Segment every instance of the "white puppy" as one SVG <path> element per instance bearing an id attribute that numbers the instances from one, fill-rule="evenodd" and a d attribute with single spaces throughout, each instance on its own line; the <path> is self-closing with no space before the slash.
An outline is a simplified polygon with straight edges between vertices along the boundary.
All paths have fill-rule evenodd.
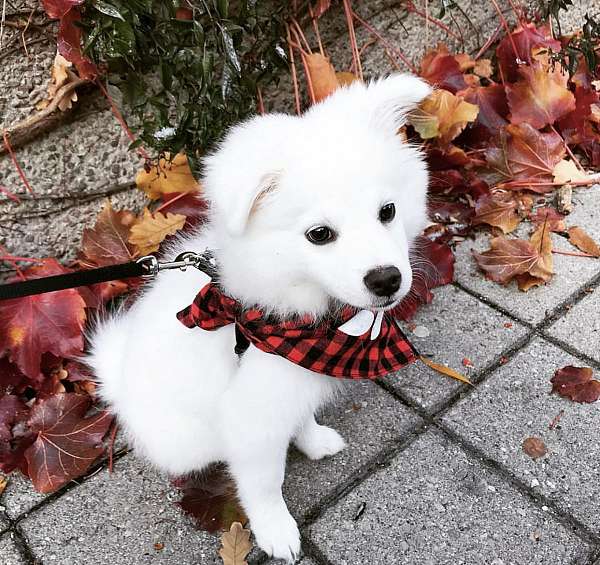
<path id="1" fill-rule="evenodd" d="M 214 153 L 205 159 L 206 172 L 203 184 L 210 206 L 208 225 L 167 251 L 168 258 L 182 251 L 213 250 L 219 269 L 219 281 L 223 291 L 247 306 L 255 305 L 281 319 L 301 313 L 321 318 L 335 302 L 373 311 L 392 307 L 410 290 L 412 279 L 409 252 L 413 239 L 425 227 L 428 174 L 419 150 L 403 142 L 397 134 L 407 112 L 431 91 L 421 79 L 408 75 L 397 75 L 365 85 L 358 82 L 341 89 L 300 117 L 277 114 L 256 117 L 232 129 Z M 214 461 L 226 461 L 236 481 L 242 503 L 259 546 L 270 555 L 292 561 L 300 550 L 299 531 L 281 495 L 289 441 L 314 460 L 342 450 L 345 440 L 334 430 L 316 423 L 314 414 L 344 381 L 313 372 L 252 346 L 239 359 L 234 353 L 234 328 L 231 324 L 216 331 L 186 328 L 175 318 L 176 313 L 190 304 L 209 277 L 191 270 L 161 273 L 130 309 L 101 323 L 92 337 L 91 364 L 101 386 L 101 394 L 129 434 L 137 450 L 159 468 L 175 476 L 199 470 Z"/>

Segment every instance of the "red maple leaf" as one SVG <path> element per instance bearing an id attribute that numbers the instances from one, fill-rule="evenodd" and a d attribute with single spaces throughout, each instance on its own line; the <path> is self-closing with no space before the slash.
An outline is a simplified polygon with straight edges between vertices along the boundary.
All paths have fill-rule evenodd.
<path id="1" fill-rule="evenodd" d="M 592 105 L 597 104 L 600 100 L 598 93 L 591 88 L 577 86 L 574 93 L 575 99 L 575 109 L 561 118 L 558 122 L 558 126 L 565 139 L 568 143 L 578 144 L 590 140 L 596 139 L 598 135 L 591 126 L 589 119 L 592 113 Z"/>
<path id="2" fill-rule="evenodd" d="M 553 181 L 552 171 L 557 163 L 562 160 L 566 152 L 563 139 L 556 132 L 541 133 L 526 123 L 517 125 L 510 124 L 498 139 L 498 145 L 490 147 L 485 152 L 486 158 L 496 181 L 529 180 L 533 183 L 543 181 Z M 533 184 L 526 188 L 535 192 L 548 192 L 554 188 L 550 186 L 537 187 Z"/>
<path id="3" fill-rule="evenodd" d="M 84 0 L 42 0 L 42 4 L 45 10 L 49 17 L 55 19 L 59 19 L 66 15 L 71 9 L 84 3 Z"/>
<path id="4" fill-rule="evenodd" d="M 41 378 L 40 366 L 43 353 L 49 352 L 59 357 L 72 357 L 81 353 L 84 346 L 82 332 L 86 318 L 85 302 L 77 290 L 70 289 L 8 300 L 0 301 L 0 356 L 8 352 L 10 360 L 15 363 L 26 376 L 35 381 Z M 69 272 L 54 259 L 45 259 L 42 265 L 29 268 L 23 272 L 27 279 L 32 279 Z"/>
<path id="5" fill-rule="evenodd" d="M 85 416 L 92 402 L 88 396 L 70 393 L 56 395 L 38 402 L 32 408 L 28 423 L 31 431 L 37 435 L 35 442 L 26 450 L 25 455 L 28 465 L 28 473 L 36 489 L 44 493 L 53 492 L 71 480 L 84 474 L 103 452 L 102 441 L 112 422 L 112 417 L 106 410 L 86 418 Z"/>
<path id="6" fill-rule="evenodd" d="M 530 65 L 522 66 L 518 69 L 522 79 L 515 83 L 506 85 L 508 104 L 511 111 L 510 118 L 511 123 L 516 124 L 526 123 L 537 129 L 550 125 L 571 112 L 575 109 L 575 98 L 567 86 L 568 77 L 557 64 L 552 70 L 550 65 L 536 60 Z"/>
<path id="7" fill-rule="evenodd" d="M 406 321 L 411 320 L 420 305 L 430 303 L 433 299 L 432 288 L 449 284 L 454 279 L 454 255 L 448 245 L 430 241 L 422 236 L 416 239 L 413 261 L 413 283 L 410 291 L 401 303 L 393 309 L 393 316 Z"/>
<path id="8" fill-rule="evenodd" d="M 30 431 L 26 423 L 29 415 L 29 409 L 21 399 L 14 395 L 8 394 L 0 397 L 0 469 L 5 473 L 9 473 L 16 469 L 21 469 L 24 473 L 28 469 L 24 457 L 24 453 L 34 440 L 35 436 Z"/>
<path id="9" fill-rule="evenodd" d="M 484 138 L 481 132 L 475 130 L 482 129 L 486 131 L 487 137 L 495 135 L 505 126 L 508 124 L 507 118 L 509 110 L 505 90 L 503 86 L 498 84 L 492 84 L 488 86 L 471 87 L 459 93 L 468 102 L 479 106 L 479 111 L 475 123 L 468 133 L 469 141 L 473 137 Z"/>
<path id="10" fill-rule="evenodd" d="M 552 392 L 580 403 L 589 403 L 596 402 L 600 397 L 600 381 L 593 379 L 593 372 L 591 368 L 570 366 L 566 366 L 556 371 L 551 380 L 552 386 Z"/>
<path id="11" fill-rule="evenodd" d="M 486 276 L 490 279 L 501 284 L 507 284 L 514 278 L 519 275 L 529 272 L 534 266 L 538 260 L 539 254 L 530 241 L 515 239 L 508 239 L 504 237 L 498 237 L 491 239 L 490 244 L 491 248 L 487 251 L 480 253 L 473 252 L 474 257 L 481 270 L 485 272 Z"/>
<path id="12" fill-rule="evenodd" d="M 160 212 L 165 214 L 168 212 L 175 214 L 181 214 L 187 217 L 184 227 L 193 227 L 203 223 L 206 219 L 208 205 L 206 200 L 200 197 L 197 193 L 189 192 L 187 193 L 176 192 L 172 193 L 164 193 L 161 198 L 163 203 L 159 207 Z"/>
<path id="13" fill-rule="evenodd" d="M 541 26 L 537 27 L 531 23 L 526 23 L 518 26 L 511 34 L 504 37 L 500 42 L 496 50 L 499 67 L 501 75 L 504 81 L 513 82 L 518 79 L 518 69 L 525 64 L 531 64 L 532 60 L 532 50 L 535 48 L 545 48 L 552 51 L 557 52 L 561 50 L 561 43 L 557 40 L 553 39 L 547 26 Z"/>
<path id="14" fill-rule="evenodd" d="M 447 90 L 452 93 L 454 93 L 467 87 L 464 77 L 459 64 L 453 55 L 450 55 L 447 48 L 444 44 L 440 43 L 437 48 L 430 51 L 425 55 L 421 63 L 419 74 L 432 85 Z"/>

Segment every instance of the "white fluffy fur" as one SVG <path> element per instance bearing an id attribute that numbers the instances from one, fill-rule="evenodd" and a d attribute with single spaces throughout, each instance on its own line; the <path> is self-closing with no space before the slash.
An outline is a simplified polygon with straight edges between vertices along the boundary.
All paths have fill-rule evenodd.
<path id="1" fill-rule="evenodd" d="M 380 299 L 369 293 L 362 280 L 368 270 L 381 265 L 397 265 L 403 276 L 397 300 L 408 292 L 412 279 L 408 253 L 412 241 L 425 225 L 428 175 L 419 152 L 395 135 L 407 112 L 431 91 L 427 85 L 412 75 L 397 75 L 366 85 L 356 83 L 333 94 L 300 117 L 277 114 L 254 118 L 232 129 L 215 152 L 206 158 L 205 192 L 211 204 L 209 223 L 203 230 L 178 242 L 166 255 L 170 257 L 183 250 L 214 250 L 220 269 L 220 281 L 225 291 L 247 305 L 256 304 L 281 317 L 302 313 L 322 316 L 334 301 L 376 310 Z M 314 413 L 333 395 L 342 381 L 313 373 L 282 359 L 250 347 L 239 362 L 233 351 L 234 331 L 233 325 L 213 332 L 187 329 L 175 319 L 175 313 L 189 304 L 208 279 L 202 272 L 162 272 L 128 311 L 120 313 L 99 325 L 93 335 L 91 359 L 104 398 L 129 433 L 137 450 L 162 470 L 175 475 L 196 471 L 216 460 L 226 461 L 237 483 L 240 497 L 259 546 L 271 555 L 292 561 L 301 549 L 298 529 L 283 500 L 281 489 L 289 441 L 314 460 L 340 451 L 345 445 L 339 433 L 315 422 Z M 309 243 L 304 235 L 308 228 L 325 224 L 337 230 L 337 241 L 320 247 Z M 395 202 L 397 213 L 393 222 L 384 226 L 378 219 L 379 208 L 387 202 Z"/>

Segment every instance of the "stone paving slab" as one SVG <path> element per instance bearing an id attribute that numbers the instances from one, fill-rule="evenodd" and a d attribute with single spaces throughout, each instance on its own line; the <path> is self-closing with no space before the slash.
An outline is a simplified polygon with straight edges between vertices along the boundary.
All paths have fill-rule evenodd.
<path id="1" fill-rule="evenodd" d="M 534 288 L 525 293 L 518 290 L 515 282 L 503 286 L 486 279 L 477 266 L 472 256 L 472 250 L 482 252 L 489 249 L 489 235 L 480 233 L 475 240 L 466 240 L 458 245 L 456 251 L 456 261 L 455 278 L 462 285 L 473 292 L 485 297 L 520 319 L 531 324 L 539 324 L 551 312 L 600 272 L 600 262 L 585 258 L 553 254 L 555 274 L 547 285 Z M 553 234 L 553 247 L 565 251 L 573 251 L 573 247 L 562 237 Z"/>
<path id="2" fill-rule="evenodd" d="M 10 518 L 14 519 L 26 512 L 44 499 L 47 495 L 36 492 L 33 488 L 30 479 L 18 472 L 14 472 L 9 475 L 9 481 L 7 487 L 0 497 L 0 505 Z"/>
<path id="3" fill-rule="evenodd" d="M 9 533 L 0 537 L 0 556 L 2 565 L 27 565 L 27 562 L 23 558 L 10 534 Z"/>
<path id="4" fill-rule="evenodd" d="M 410 324 L 403 324 L 408 328 L 406 334 L 421 354 L 430 356 L 433 360 L 454 369 L 470 378 L 475 378 L 488 365 L 495 361 L 505 351 L 526 335 L 527 329 L 459 289 L 449 285 L 434 290 L 434 299 L 432 303 L 421 308 Z M 390 386 L 429 412 L 434 412 L 463 385 L 456 380 L 440 375 L 422 363 L 418 362 L 384 379 Z M 424 330 L 429 332 L 428 337 L 417 337 Z M 473 366 L 465 366 L 464 359 L 471 362 Z"/>
<path id="5" fill-rule="evenodd" d="M 1 532 L 8 528 L 10 524 L 8 519 L 4 514 L 0 505 L 0 532 Z"/>
<path id="6" fill-rule="evenodd" d="M 284 487 L 284 496 L 293 515 L 298 519 L 321 499 L 349 478 L 378 454 L 394 445 L 422 422 L 419 417 L 372 382 L 366 381 L 348 382 L 346 396 L 338 400 L 335 405 L 329 407 L 318 421 L 334 428 L 346 439 L 348 445 L 342 452 L 319 461 L 311 461 L 295 450 L 291 450 Z"/>
<path id="7" fill-rule="evenodd" d="M 389 466 L 380 470 L 347 495 L 306 530 L 309 536 L 335 565 L 354 565 L 360 563 L 390 563 L 406 565 L 515 564 L 567 565 L 589 556 L 590 548 L 553 518 L 551 514 L 533 505 L 511 486 L 500 479 L 446 438 L 435 432 L 428 432 L 396 457 Z M 357 510 L 366 503 L 364 513 L 356 520 Z"/>
<path id="8" fill-rule="evenodd" d="M 126 455 L 115 466 L 115 472 L 112 476 L 104 470 L 50 504 L 33 513 L 20 522 L 20 526 L 35 556 L 45 563 L 55 562 L 61 565 L 140 565 L 153 564 L 184 565 L 219 564 L 217 551 L 219 544 L 217 537 L 197 530 L 172 501 L 179 498 L 179 493 L 169 485 L 168 480 L 131 455 Z M 154 543 L 165 544 L 162 550 L 155 549 Z"/>
<path id="9" fill-rule="evenodd" d="M 547 329 L 548 334 L 569 343 L 580 351 L 595 359 L 600 363 L 600 289 L 596 288 L 589 296 L 585 298 L 568 311 L 568 313 Z"/>
<path id="10" fill-rule="evenodd" d="M 600 533 L 600 483 L 597 478 L 600 458 L 600 410 L 598 404 L 579 404 L 550 393 L 551 387 L 550 380 L 556 370 L 566 365 L 584 366 L 585 364 L 544 340 L 536 339 L 507 364 L 499 369 L 470 395 L 458 403 L 443 419 L 443 423 L 502 465 L 527 485 L 555 502 L 558 506 L 577 518 L 596 534 Z M 529 437 L 540 437 L 548 448 L 547 456 L 534 461 L 522 451 L 522 442 Z M 549 429 L 551 422 L 562 414 L 554 429 Z"/>

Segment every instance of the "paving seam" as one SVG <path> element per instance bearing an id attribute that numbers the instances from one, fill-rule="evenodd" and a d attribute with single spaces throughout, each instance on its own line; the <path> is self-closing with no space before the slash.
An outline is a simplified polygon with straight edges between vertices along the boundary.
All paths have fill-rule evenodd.
<path id="1" fill-rule="evenodd" d="M 500 478 L 507 482 L 528 499 L 544 513 L 543 506 L 551 510 L 554 517 L 569 530 L 582 540 L 591 545 L 594 550 L 600 545 L 600 534 L 594 533 L 583 523 L 546 496 L 533 490 L 519 478 L 512 474 L 508 468 L 489 456 L 458 433 L 449 428 L 440 422 L 432 422 L 432 426 L 443 432 L 445 436 L 459 446 L 464 451 L 491 471 Z"/>

